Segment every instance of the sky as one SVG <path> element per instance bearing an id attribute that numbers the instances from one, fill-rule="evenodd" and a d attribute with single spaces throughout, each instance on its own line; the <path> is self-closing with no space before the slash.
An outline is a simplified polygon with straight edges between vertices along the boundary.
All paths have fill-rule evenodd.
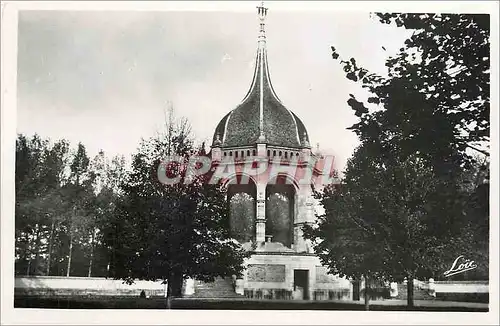
<path id="1" fill-rule="evenodd" d="M 218 122 L 241 102 L 251 84 L 259 26 L 255 7 L 258 3 L 248 2 L 248 10 L 238 11 L 40 11 L 20 11 L 18 21 L 17 132 L 31 135 L 35 133 L 53 139 L 68 139 L 74 147 L 81 141 L 92 157 L 101 149 L 110 156 L 122 154 L 127 158 L 136 150 L 141 137 L 149 137 L 162 130 L 167 103 L 171 102 L 177 116 L 188 118 L 197 141 L 209 143 Z M 303 11 L 274 10 L 270 3 L 266 25 L 269 68 L 274 89 L 287 108 L 293 111 L 305 124 L 313 147 L 318 146 L 323 153 L 335 155 L 338 168 L 341 172 L 358 143 L 356 135 L 348 129 L 357 120 L 346 102 L 350 94 L 366 97 L 360 85 L 347 80 L 339 63 L 331 57 L 331 46 L 335 46 L 343 58 L 354 57 L 359 65 L 378 73 L 385 73 L 385 59 L 397 52 L 409 34 L 407 30 L 380 23 L 367 12 Z"/>

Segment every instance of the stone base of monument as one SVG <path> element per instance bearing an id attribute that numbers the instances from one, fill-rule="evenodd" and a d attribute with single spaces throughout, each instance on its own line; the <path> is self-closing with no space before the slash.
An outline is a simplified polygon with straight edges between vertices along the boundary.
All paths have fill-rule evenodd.
<path id="1" fill-rule="evenodd" d="M 214 282 L 210 282 L 194 281 L 194 293 L 186 295 L 186 297 L 199 298 L 243 298 L 243 295 L 236 293 L 236 288 L 231 277 L 225 278 L 218 277 L 220 278 L 216 278 Z"/>
<path id="2" fill-rule="evenodd" d="M 326 268 L 322 266 L 317 256 L 311 254 L 294 252 L 290 250 L 275 252 L 256 250 L 254 254 L 245 262 L 246 268 L 243 279 L 243 284 L 245 297 L 252 299 L 293 300 L 352 300 L 352 284 L 349 280 L 328 274 Z"/>

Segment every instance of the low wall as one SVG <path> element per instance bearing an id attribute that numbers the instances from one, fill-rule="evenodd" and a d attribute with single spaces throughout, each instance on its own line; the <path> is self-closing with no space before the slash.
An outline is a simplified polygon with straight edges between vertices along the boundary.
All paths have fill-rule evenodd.
<path id="1" fill-rule="evenodd" d="M 434 286 L 436 293 L 489 293 L 489 281 L 435 281 Z"/>
<path id="2" fill-rule="evenodd" d="M 28 277 L 16 277 L 14 286 L 16 294 L 51 295 L 124 295 L 139 296 L 143 289 L 147 296 L 164 296 L 166 287 L 159 280 L 158 282 L 137 280 L 134 284 L 129 285 L 120 280 L 101 278 L 69 277 L 51 276 L 32 276 Z"/>

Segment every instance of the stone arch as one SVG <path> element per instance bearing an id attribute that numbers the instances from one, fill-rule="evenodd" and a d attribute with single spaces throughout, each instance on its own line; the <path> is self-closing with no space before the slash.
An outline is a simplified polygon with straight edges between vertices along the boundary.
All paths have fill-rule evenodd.
<path id="1" fill-rule="evenodd" d="M 256 180 L 254 176 L 250 174 L 240 171 L 237 172 L 228 176 L 223 180 L 222 184 L 227 190 L 230 185 L 239 184 L 237 185 L 248 184 L 252 184 L 255 188 L 256 184 Z"/>
<path id="2" fill-rule="evenodd" d="M 266 187 L 266 236 L 272 236 L 271 242 L 278 242 L 291 249 L 294 239 L 294 223 L 296 211 L 296 205 L 298 186 L 293 178 L 289 176 L 280 174 L 269 181 Z"/>
<path id="3" fill-rule="evenodd" d="M 224 184 L 227 190 L 227 201 L 229 212 L 229 218 L 228 222 L 231 236 L 239 242 L 244 243 L 255 240 L 256 204 L 256 185 L 253 178 L 247 175 L 237 174 L 228 178 Z"/>

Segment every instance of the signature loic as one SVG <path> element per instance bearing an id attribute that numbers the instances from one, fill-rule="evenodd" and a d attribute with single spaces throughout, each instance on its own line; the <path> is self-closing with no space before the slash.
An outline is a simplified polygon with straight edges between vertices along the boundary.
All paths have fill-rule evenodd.
<path id="1" fill-rule="evenodd" d="M 477 264 L 472 260 L 466 259 L 462 254 L 455 259 L 450 269 L 444 272 L 444 277 L 449 277 L 453 275 L 465 272 L 477 268 Z"/>

